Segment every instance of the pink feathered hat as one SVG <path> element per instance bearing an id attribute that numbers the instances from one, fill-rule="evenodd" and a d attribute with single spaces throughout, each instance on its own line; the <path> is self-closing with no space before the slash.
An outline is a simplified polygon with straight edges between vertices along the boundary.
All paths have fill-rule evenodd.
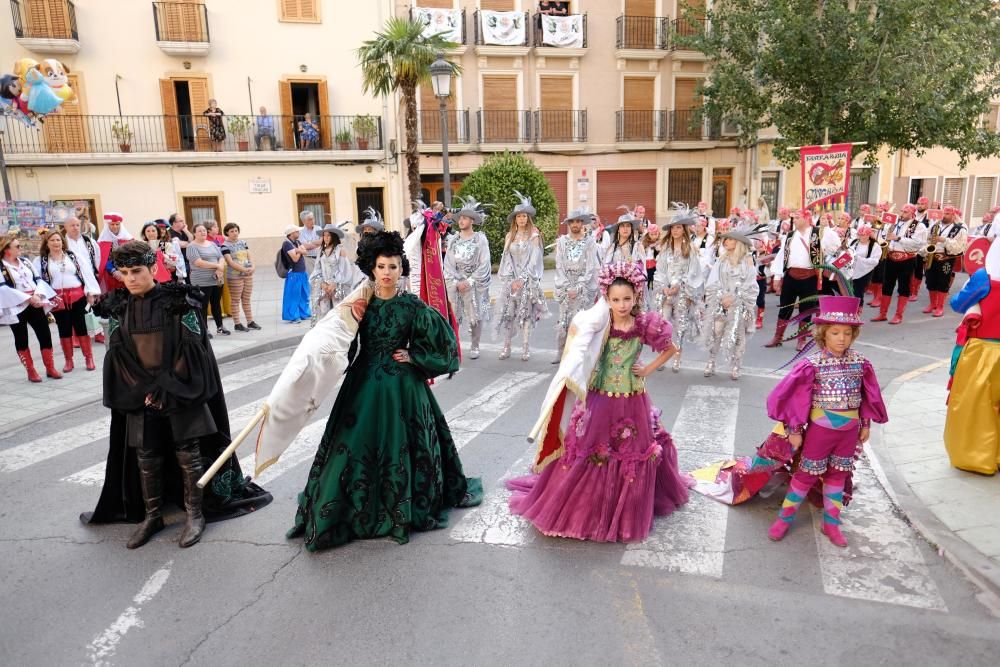
<path id="1" fill-rule="evenodd" d="M 820 314 L 813 317 L 813 324 L 829 324 L 838 325 L 861 326 L 862 322 L 859 316 L 859 311 L 861 302 L 860 298 L 845 296 L 820 296 L 819 301 Z"/>

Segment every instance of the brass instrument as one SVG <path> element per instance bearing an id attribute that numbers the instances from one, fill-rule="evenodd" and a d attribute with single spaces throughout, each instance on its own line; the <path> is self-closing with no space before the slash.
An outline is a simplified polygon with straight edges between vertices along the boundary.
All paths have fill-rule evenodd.
<path id="1" fill-rule="evenodd" d="M 929 269 L 933 263 L 935 254 L 943 251 L 943 248 L 939 248 L 937 244 L 931 243 L 925 249 L 924 268 Z M 930 228 L 929 237 L 932 238 L 936 237 L 940 234 L 941 228 L 940 223 L 936 223 Z"/>

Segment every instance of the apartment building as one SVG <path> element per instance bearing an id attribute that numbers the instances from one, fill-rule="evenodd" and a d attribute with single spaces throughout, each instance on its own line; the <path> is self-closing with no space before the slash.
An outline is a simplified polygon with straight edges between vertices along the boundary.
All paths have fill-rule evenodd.
<path id="1" fill-rule="evenodd" d="M 134 234 L 142 222 L 183 210 L 189 223 L 209 218 L 240 223 L 245 239 L 267 241 L 261 251 L 275 246 L 286 225 L 297 220 L 299 210 L 312 209 L 322 221 L 353 219 L 370 204 L 385 212 L 387 220 L 403 216 L 403 194 L 390 191 L 397 165 L 388 151 L 395 128 L 386 101 L 362 94 L 354 50 L 386 21 L 393 8 L 389 0 L 369 0 L 353 4 L 348 17 L 336 0 L 266 0 L 249 4 L 226 0 L 151 2 L 105 2 L 101 0 L 13 0 L 0 13 L 0 62 L 5 70 L 19 58 L 57 58 L 69 68 L 69 81 L 78 98 L 47 118 L 40 129 L 29 128 L 9 117 L 0 122 L 14 199 L 87 201 L 92 219 L 99 223 L 104 210 L 122 211 Z M 205 113 L 212 98 L 223 112 L 221 140 Z M 302 127 L 307 113 L 315 126 Z"/>

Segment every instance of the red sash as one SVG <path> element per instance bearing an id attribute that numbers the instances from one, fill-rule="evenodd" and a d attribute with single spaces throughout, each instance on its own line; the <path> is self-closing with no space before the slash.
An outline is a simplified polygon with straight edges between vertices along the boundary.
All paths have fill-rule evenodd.
<path id="1" fill-rule="evenodd" d="M 460 361 L 462 357 L 458 322 L 450 307 L 445 285 L 440 247 L 440 234 L 435 223 L 428 219 L 422 244 L 421 278 L 420 297 L 425 303 L 439 312 L 450 324 L 454 332 Z"/>

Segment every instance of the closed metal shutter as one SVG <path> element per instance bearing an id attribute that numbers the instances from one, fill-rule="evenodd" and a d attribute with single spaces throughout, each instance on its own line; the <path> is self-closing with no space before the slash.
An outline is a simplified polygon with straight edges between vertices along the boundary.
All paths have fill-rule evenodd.
<path id="1" fill-rule="evenodd" d="M 968 215 L 965 220 L 970 220 L 973 218 L 980 218 L 989 211 L 993 204 L 996 193 L 996 177 L 978 177 L 976 180 L 975 192 L 971 219 Z"/>
<path id="2" fill-rule="evenodd" d="M 964 178 L 946 178 L 944 181 L 944 189 L 942 201 L 944 206 L 952 206 L 962 208 Z"/>
<path id="3" fill-rule="evenodd" d="M 656 169 L 648 170 L 597 170 L 597 211 L 605 225 L 613 224 L 623 212 L 617 208 L 623 204 L 633 209 L 638 203 L 645 207 L 647 219 L 656 221 L 657 183 Z"/>
<path id="4" fill-rule="evenodd" d="M 559 212 L 559 216 L 558 221 L 561 223 L 568 213 L 568 172 L 564 171 L 552 171 L 550 172 L 543 172 L 553 191 L 557 204 Z"/>

